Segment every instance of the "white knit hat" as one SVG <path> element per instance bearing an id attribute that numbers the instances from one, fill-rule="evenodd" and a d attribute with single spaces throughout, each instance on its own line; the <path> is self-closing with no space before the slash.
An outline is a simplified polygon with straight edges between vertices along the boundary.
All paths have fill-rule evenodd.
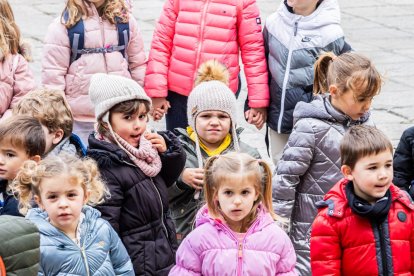
<path id="1" fill-rule="evenodd" d="M 228 83 L 228 71 L 226 67 L 215 60 L 211 60 L 206 62 L 200 66 L 199 73 L 199 78 L 195 83 L 199 83 L 192 91 L 188 97 L 187 106 L 187 116 L 189 124 L 196 134 L 196 147 L 198 163 L 200 168 L 204 167 L 200 149 L 198 135 L 196 132 L 196 119 L 199 114 L 204 111 L 221 111 L 227 113 L 231 120 L 231 132 L 233 144 L 236 151 L 239 151 L 239 146 L 236 131 L 236 126 L 237 102 L 234 94 L 225 83 Z"/>
<path id="2" fill-rule="evenodd" d="M 146 94 L 143 88 L 135 81 L 131 79 L 120 76 L 100 73 L 92 75 L 89 88 L 89 96 L 95 108 L 95 116 L 98 121 L 101 118 L 114 106 L 119 103 L 135 99 L 147 101 L 151 104 L 151 99 Z"/>

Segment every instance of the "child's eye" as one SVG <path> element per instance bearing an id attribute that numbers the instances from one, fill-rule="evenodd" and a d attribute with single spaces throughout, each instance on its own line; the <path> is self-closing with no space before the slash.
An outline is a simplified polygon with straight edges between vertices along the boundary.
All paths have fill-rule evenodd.
<path id="1" fill-rule="evenodd" d="M 242 191 L 242 195 L 247 195 L 251 192 L 248 190 L 244 190 L 246 191 Z"/>
<path id="2" fill-rule="evenodd" d="M 15 157 L 15 154 L 11 153 L 6 153 L 6 157 L 10 158 Z"/>
<path id="3" fill-rule="evenodd" d="M 207 119 L 211 118 L 211 115 L 207 114 L 201 114 L 200 117 L 203 118 Z"/>
<path id="4" fill-rule="evenodd" d="M 226 115 L 219 115 L 219 119 L 226 119 L 230 117 Z"/>
<path id="5" fill-rule="evenodd" d="M 385 167 L 388 168 L 392 167 L 393 166 L 390 162 L 390 164 L 386 164 Z"/>
<path id="6" fill-rule="evenodd" d="M 75 193 L 70 193 L 69 192 L 68 197 L 75 197 L 78 195 Z"/>
<path id="7" fill-rule="evenodd" d="M 224 194 L 228 196 L 230 196 L 234 193 L 231 191 L 225 191 Z"/>
<path id="8" fill-rule="evenodd" d="M 132 116 L 130 115 L 125 115 L 123 118 L 126 120 L 131 120 L 132 118 Z"/>
<path id="9" fill-rule="evenodd" d="M 139 119 L 143 120 L 141 119 L 146 119 L 147 118 L 147 114 L 141 114 L 139 115 Z"/>
<path id="10" fill-rule="evenodd" d="M 376 166 L 372 166 L 367 168 L 369 169 L 367 170 L 374 170 L 378 168 Z"/>
<path id="11" fill-rule="evenodd" d="M 58 197 L 55 195 L 51 195 L 47 196 L 47 199 L 55 199 Z"/>

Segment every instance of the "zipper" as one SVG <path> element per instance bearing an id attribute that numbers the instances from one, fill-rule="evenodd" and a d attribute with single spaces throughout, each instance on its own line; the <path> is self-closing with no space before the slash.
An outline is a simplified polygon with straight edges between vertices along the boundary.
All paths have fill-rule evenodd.
<path id="1" fill-rule="evenodd" d="M 195 65 L 194 75 L 193 79 L 195 80 L 197 76 L 201 51 L 202 42 L 204 37 L 204 27 L 206 15 L 207 7 L 208 9 L 209 0 L 204 0 L 205 3 L 204 4 L 201 22 L 200 27 L 200 31 L 201 35 L 198 42 L 197 53 L 197 55 Z"/>
<path id="2" fill-rule="evenodd" d="M 89 267 L 88 263 L 84 249 L 84 246 L 82 246 L 81 250 L 80 250 L 85 264 L 87 275 L 88 276 L 90 276 Z"/>
<path id="3" fill-rule="evenodd" d="M 162 199 L 158 190 L 156 187 L 154 181 L 153 183 L 153 178 L 150 178 L 154 188 L 155 189 L 157 194 L 160 201 L 161 211 L 161 223 L 164 230 L 166 234 L 167 238 L 169 238 L 169 235 L 166 227 L 164 221 L 164 212 L 163 208 Z"/>
<path id="4" fill-rule="evenodd" d="M 102 17 L 99 17 L 100 28 L 102 41 L 103 44 L 102 47 L 105 47 L 105 35 L 104 30 Z M 108 73 L 107 63 L 106 58 L 106 53 L 103 53 L 104 62 L 105 66 L 105 72 Z"/>
<path id="5" fill-rule="evenodd" d="M 290 39 L 289 44 L 289 49 L 287 62 L 287 66 L 285 72 L 282 88 L 281 105 L 278 121 L 277 133 L 281 133 L 281 125 L 283 117 L 285 107 L 284 106 L 285 104 L 286 88 L 289 77 L 290 70 L 291 64 L 291 59 L 293 50 L 292 49 L 295 36 L 296 38 L 298 27 L 298 21 L 301 19 L 299 18 L 294 24 L 293 37 Z"/>
<path id="6" fill-rule="evenodd" d="M 383 273 L 384 276 L 388 276 L 388 267 L 386 259 L 386 254 L 385 249 L 386 251 L 385 245 L 383 229 L 382 224 L 378 224 L 379 233 L 380 237 L 380 246 L 382 263 Z"/>

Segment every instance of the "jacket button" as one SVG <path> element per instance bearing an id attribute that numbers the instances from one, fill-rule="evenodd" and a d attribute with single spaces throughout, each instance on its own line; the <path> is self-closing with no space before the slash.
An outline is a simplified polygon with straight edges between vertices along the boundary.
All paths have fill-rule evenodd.
<path id="1" fill-rule="evenodd" d="M 402 222 L 405 222 L 407 218 L 406 214 L 402 211 L 399 211 L 397 214 L 398 219 Z"/>
<path id="2" fill-rule="evenodd" d="M 183 214 L 185 210 L 183 209 L 180 210 L 181 214 Z"/>

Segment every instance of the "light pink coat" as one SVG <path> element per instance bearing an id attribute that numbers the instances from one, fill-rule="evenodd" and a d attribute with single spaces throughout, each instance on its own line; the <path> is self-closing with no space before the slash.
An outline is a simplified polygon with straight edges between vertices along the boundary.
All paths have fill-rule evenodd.
<path id="1" fill-rule="evenodd" d="M 121 52 L 84 54 L 69 66 L 71 53 L 70 48 L 71 47 L 66 27 L 61 22 L 61 18 L 57 18 L 49 27 L 44 43 L 42 63 L 42 84 L 47 87 L 58 89 L 65 91 L 66 98 L 71 108 L 76 121 L 89 122 L 94 122 L 94 109 L 88 95 L 89 84 L 91 76 L 96 73 L 104 73 L 120 75 L 134 80 L 143 85 L 146 67 L 146 58 L 143 41 L 136 21 L 131 14 L 129 18 L 130 38 L 127 49 L 128 61 L 122 56 Z M 95 7 L 92 4 L 89 9 L 93 15 L 83 20 L 85 31 L 85 48 L 100 48 L 109 45 L 118 45 L 118 33 L 115 25 L 100 17 Z"/>
<path id="2" fill-rule="evenodd" d="M 36 86 L 33 75 L 25 58 L 20 54 L 4 56 L 2 51 L 0 49 L 0 118 L 11 116 L 11 109 L 20 99 L 24 95 L 35 88 Z"/>
<path id="3" fill-rule="evenodd" d="M 270 215 L 260 206 L 258 212 L 258 217 L 248 230 L 244 239 L 241 243 L 237 240 L 235 233 L 225 224 L 221 220 L 211 218 L 208 214 L 207 208 L 204 208 L 199 211 L 196 220 L 197 227 L 182 242 L 176 254 L 176 264 L 171 271 L 169 275 L 177 275 L 181 276 L 190 275 L 289 275 L 297 275 L 294 268 L 296 261 L 296 255 L 290 240 L 283 230 L 277 226 Z"/>
<path id="4" fill-rule="evenodd" d="M 240 50 L 247 82 L 249 106 L 254 108 L 267 107 L 269 103 L 268 75 L 265 57 L 263 37 L 261 31 L 261 20 L 255 0 L 205 0 L 201 1 L 187 0 L 166 0 L 164 7 L 155 31 L 149 56 L 147 72 L 145 82 L 145 90 L 150 97 L 166 97 L 169 90 L 185 96 L 189 95 L 193 88 L 199 66 L 204 62 L 211 59 L 216 59 L 225 65 L 230 73 L 230 87 L 233 92 L 237 92 L 238 84 L 238 75 L 240 70 L 239 61 L 239 48 Z M 236 16 L 239 10 L 241 16 Z"/>

